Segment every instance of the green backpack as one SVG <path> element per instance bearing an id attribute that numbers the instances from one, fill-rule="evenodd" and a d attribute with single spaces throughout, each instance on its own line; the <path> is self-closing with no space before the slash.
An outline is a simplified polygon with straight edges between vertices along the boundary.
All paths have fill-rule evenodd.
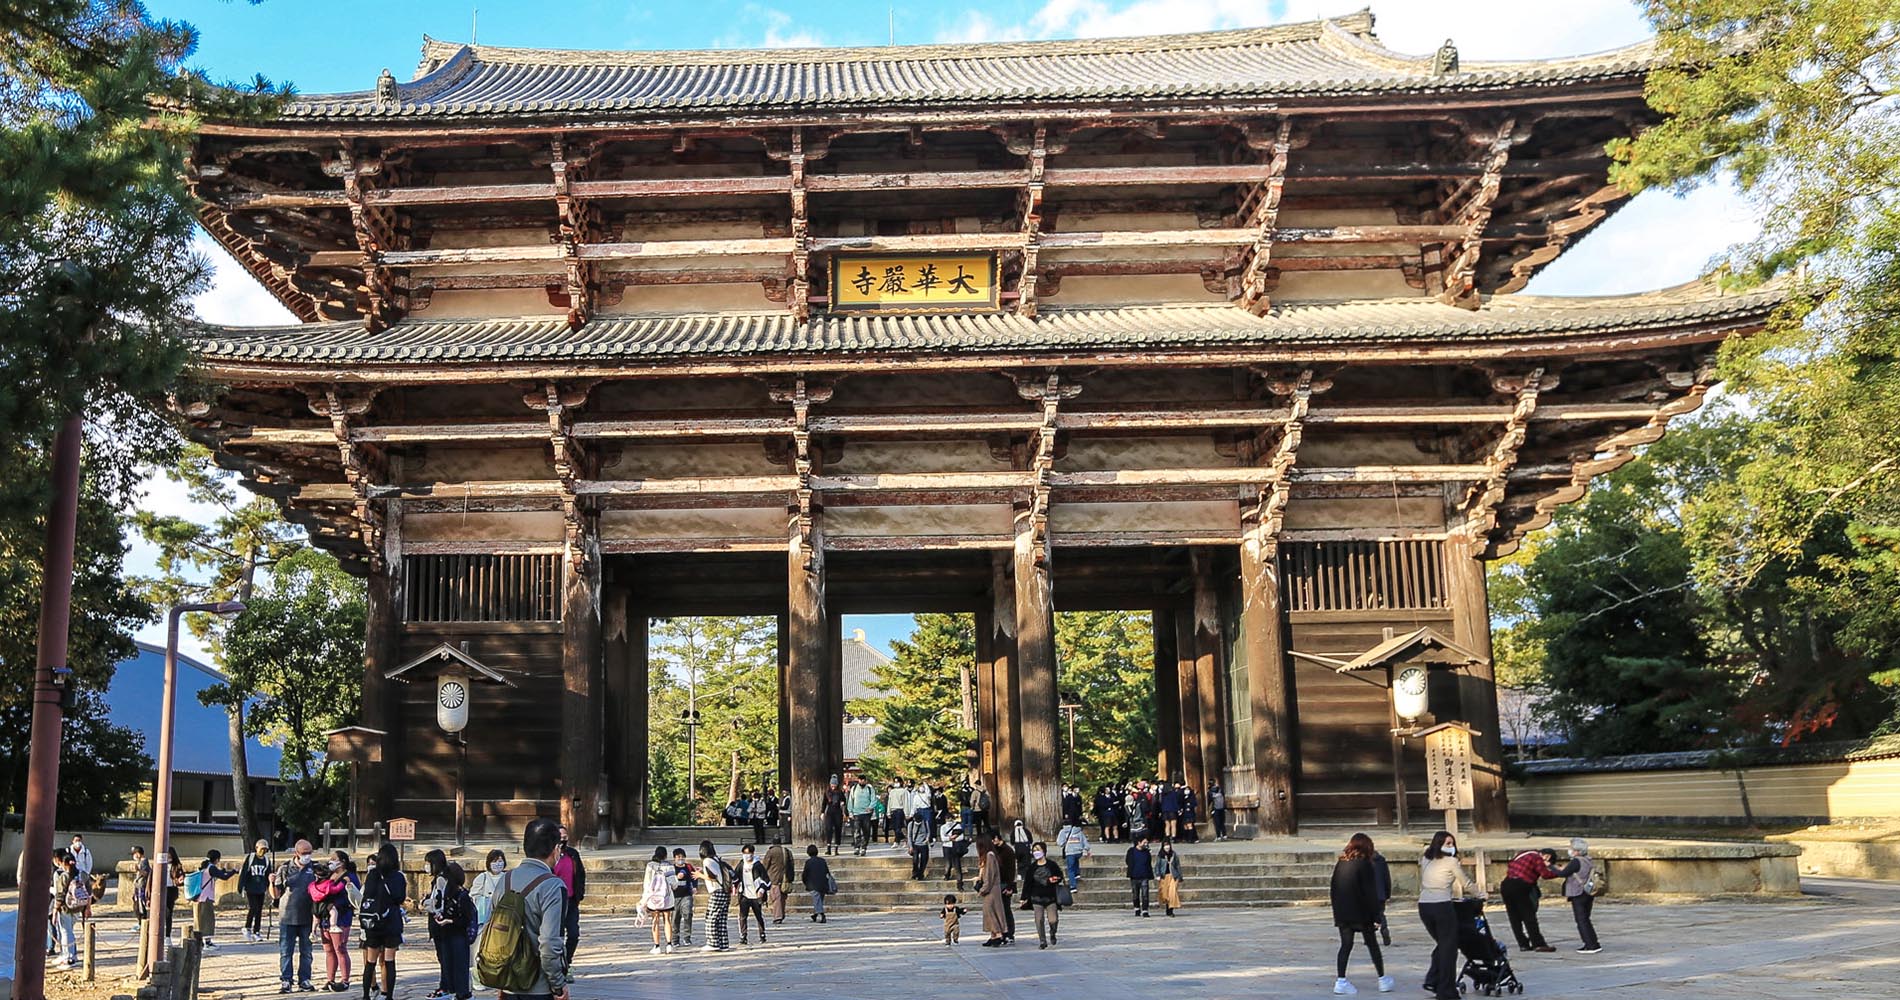
<path id="1" fill-rule="evenodd" d="M 482 986 L 508 994 L 526 993 L 533 989 L 542 972 L 537 942 L 528 934 L 525 896 L 554 875 L 544 872 L 518 891 L 512 886 L 512 879 L 504 880 L 504 892 L 494 904 L 489 920 L 484 926 L 478 943 L 475 970 L 477 980 Z"/>

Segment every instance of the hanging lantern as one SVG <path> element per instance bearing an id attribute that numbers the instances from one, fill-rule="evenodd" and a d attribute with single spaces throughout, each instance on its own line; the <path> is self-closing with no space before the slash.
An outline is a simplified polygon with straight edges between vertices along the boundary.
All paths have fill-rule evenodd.
<path id="1" fill-rule="evenodd" d="M 436 716 L 439 727 L 444 731 L 452 734 L 461 732 L 467 726 L 469 706 L 469 681 L 465 671 L 450 671 L 439 675 L 436 698 Z"/>
<path id="2" fill-rule="evenodd" d="M 1420 718 L 1426 713 L 1428 681 L 1426 668 L 1419 664 L 1407 664 L 1397 670 L 1392 683 L 1392 694 L 1395 712 L 1398 717 L 1409 722 Z"/>

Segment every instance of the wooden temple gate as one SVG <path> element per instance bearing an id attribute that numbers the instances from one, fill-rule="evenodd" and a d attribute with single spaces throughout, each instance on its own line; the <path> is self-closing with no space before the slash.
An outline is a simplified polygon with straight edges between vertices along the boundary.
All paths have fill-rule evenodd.
<path id="1" fill-rule="evenodd" d="M 867 611 L 967 611 L 978 620 L 979 764 L 1003 811 L 1050 835 L 1059 807 L 1055 611 L 1107 607 L 1154 612 L 1161 773 L 1223 783 L 1246 824 L 1271 834 L 1311 820 L 1388 821 L 1396 811 L 1392 704 L 1383 685 L 1326 668 L 1395 632 L 1430 627 L 1480 656 L 1434 681 L 1429 715 L 1478 729 L 1478 825 L 1506 824 L 1483 566 L 1700 402 L 1721 340 L 1759 327 L 1776 299 L 1697 286 L 1597 299 L 1512 295 L 1620 202 L 1602 145 L 1645 125 L 1646 48 L 1551 63 L 1460 64 L 1454 50 L 1417 60 L 1382 49 L 1364 15 L 1264 29 L 1111 41 L 712 53 L 582 53 L 427 43 L 417 80 L 294 102 L 277 121 L 209 123 L 190 166 L 208 230 L 306 323 L 199 332 L 202 391 L 175 404 L 195 435 L 371 584 L 363 725 L 387 733 L 367 812 L 450 827 L 455 749 L 432 724 L 431 691 L 383 675 L 443 642 L 459 643 L 517 686 L 476 700 L 470 730 L 470 821 L 497 830 L 557 811 L 582 836 L 625 837 L 641 826 L 646 785 L 646 623 L 652 615 L 766 613 L 780 619 L 782 753 L 800 838 L 816 835 L 818 795 L 841 762 L 840 616 Z"/>

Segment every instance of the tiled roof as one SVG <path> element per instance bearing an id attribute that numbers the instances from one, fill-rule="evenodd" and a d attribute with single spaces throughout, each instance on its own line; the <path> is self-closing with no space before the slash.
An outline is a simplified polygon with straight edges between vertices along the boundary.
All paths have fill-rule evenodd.
<path id="1" fill-rule="evenodd" d="M 1373 34 L 1370 12 L 1345 17 L 1260 28 L 1130 38 L 848 48 L 676 51 L 600 51 L 523 49 L 425 40 L 417 78 L 396 86 L 393 100 L 380 100 L 375 90 L 299 98 L 283 112 L 292 118 L 383 118 L 429 116 L 525 117 L 847 108 L 901 107 L 1086 100 L 1266 99 L 1321 95 L 1471 91 L 1641 75 L 1656 64 L 1656 50 L 1649 42 L 1597 55 L 1553 60 L 1463 63 L 1458 73 L 1433 74 L 1433 57 L 1398 54 L 1383 47 Z"/>
<path id="2" fill-rule="evenodd" d="M 785 312 L 600 316 L 572 331 L 558 315 L 497 319 L 407 320 L 373 333 L 354 321 L 262 327 L 203 326 L 191 345 L 204 362 L 331 363 L 438 365 L 548 361 L 583 363 L 715 357 L 929 353 L 1004 353 L 1212 347 L 1339 346 L 1416 342 L 1489 342 L 1647 330 L 1759 318 L 1784 297 L 1777 287 L 1730 295 L 1701 282 L 1638 295 L 1591 297 L 1494 296 L 1472 311 L 1421 298 L 1278 305 L 1265 317 L 1226 305 L 1166 305 L 1107 308 L 1046 309 L 1034 320 L 1011 314 L 911 316 L 818 314 L 802 325 Z"/>
<path id="3" fill-rule="evenodd" d="M 1587 758 L 1557 758 L 1521 762 L 1519 766 L 1532 775 L 1718 768 L 1752 767 L 1875 760 L 1900 757 L 1900 734 L 1847 741 L 1820 741 L 1718 750 L 1701 750 Z"/>

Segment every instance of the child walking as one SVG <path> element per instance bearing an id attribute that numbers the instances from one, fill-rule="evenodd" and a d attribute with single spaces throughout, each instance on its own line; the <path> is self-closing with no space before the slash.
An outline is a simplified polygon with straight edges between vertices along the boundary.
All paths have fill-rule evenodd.
<path id="1" fill-rule="evenodd" d="M 953 894 L 946 894 L 940 912 L 943 924 L 944 943 L 948 946 L 958 943 L 960 935 L 960 918 L 968 911 L 957 905 L 957 897 Z"/>

